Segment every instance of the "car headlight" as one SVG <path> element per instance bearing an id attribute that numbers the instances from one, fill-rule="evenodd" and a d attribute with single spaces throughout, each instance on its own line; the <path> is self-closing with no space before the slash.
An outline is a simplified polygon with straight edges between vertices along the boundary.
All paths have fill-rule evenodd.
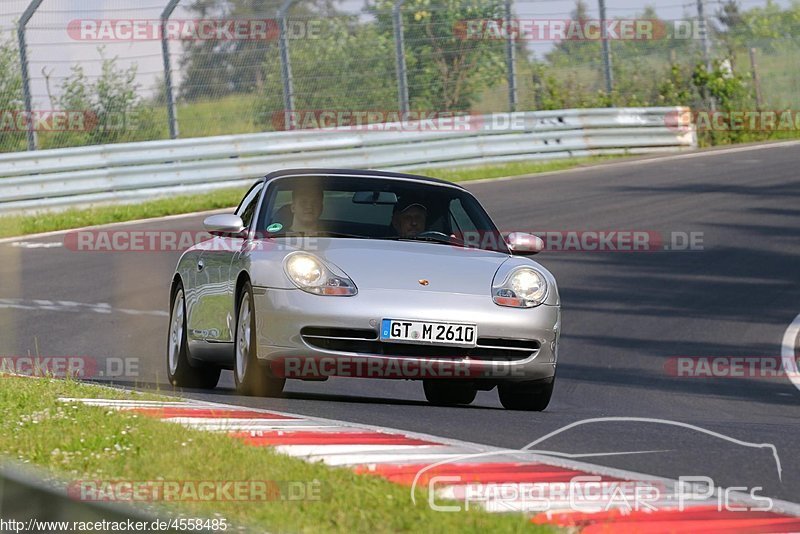
<path id="1" fill-rule="evenodd" d="M 538 271 L 529 267 L 518 267 L 510 272 L 501 283 L 494 283 L 492 289 L 492 295 L 495 303 L 502 306 L 528 308 L 537 306 L 543 303 L 547 295 L 547 283 L 545 277 Z"/>
<path id="2" fill-rule="evenodd" d="M 333 296 L 351 296 L 357 294 L 357 289 L 354 283 L 346 274 L 326 264 L 314 255 L 302 252 L 296 252 L 287 256 L 284 262 L 284 270 L 289 279 L 301 290 L 318 295 Z"/>

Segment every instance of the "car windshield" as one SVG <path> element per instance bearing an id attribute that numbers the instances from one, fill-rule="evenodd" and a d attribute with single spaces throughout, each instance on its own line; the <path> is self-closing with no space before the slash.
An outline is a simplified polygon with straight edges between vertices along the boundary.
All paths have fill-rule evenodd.
<path id="1" fill-rule="evenodd" d="M 325 176 L 296 176 L 277 178 L 270 186 L 257 227 L 259 233 L 271 238 L 300 235 L 322 237 L 420 241 L 429 243 L 458 245 L 507 253 L 508 249 L 491 219 L 473 196 L 462 189 L 445 185 L 378 177 Z"/>

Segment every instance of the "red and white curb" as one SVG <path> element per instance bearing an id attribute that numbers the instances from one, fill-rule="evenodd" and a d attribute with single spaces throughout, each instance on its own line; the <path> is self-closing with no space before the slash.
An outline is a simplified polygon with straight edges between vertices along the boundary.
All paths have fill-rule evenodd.
<path id="1" fill-rule="evenodd" d="M 491 512 L 528 512 L 532 523 L 557 525 L 584 532 L 715 532 L 800 532 L 800 505 L 774 500 L 770 511 L 753 510 L 759 503 L 746 494 L 727 493 L 747 512 L 721 509 L 716 500 L 699 500 L 679 505 L 675 480 L 599 466 L 564 458 L 558 458 L 392 429 L 267 410 L 193 400 L 170 402 L 61 398 L 61 402 L 75 402 L 138 413 L 199 430 L 223 432 L 252 446 L 268 446 L 288 455 L 335 466 L 348 466 L 368 476 L 380 476 L 395 483 L 432 489 L 430 500 L 435 506 L 454 511 L 465 508 L 466 495 L 485 494 L 485 498 L 470 500 L 469 506 L 479 505 Z M 612 491 L 616 497 L 603 508 L 593 509 L 576 505 L 568 488 L 576 480 L 584 481 L 597 491 Z M 643 488 L 659 488 L 657 507 L 630 510 L 633 494 Z M 514 498 L 491 490 L 510 486 L 536 488 L 551 504 L 546 512 L 541 511 L 542 500 L 529 495 Z M 432 503 L 417 503 L 423 507 Z"/>

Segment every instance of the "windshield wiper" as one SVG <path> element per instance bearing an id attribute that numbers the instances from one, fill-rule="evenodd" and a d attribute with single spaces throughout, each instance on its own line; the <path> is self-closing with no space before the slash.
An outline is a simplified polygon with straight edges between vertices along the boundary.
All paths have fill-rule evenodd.
<path id="1" fill-rule="evenodd" d="M 460 245 L 464 243 L 462 240 L 454 237 L 443 235 L 423 235 L 425 236 L 403 237 L 390 237 L 384 239 L 399 241 L 405 241 L 428 242 L 440 244 L 455 245 Z"/>
<path id="2" fill-rule="evenodd" d="M 289 231 L 270 235 L 270 238 L 293 237 L 325 237 L 342 238 L 365 239 L 372 239 L 372 237 L 368 236 L 347 233 L 318 230 L 319 231 L 307 232 L 299 232 Z"/>

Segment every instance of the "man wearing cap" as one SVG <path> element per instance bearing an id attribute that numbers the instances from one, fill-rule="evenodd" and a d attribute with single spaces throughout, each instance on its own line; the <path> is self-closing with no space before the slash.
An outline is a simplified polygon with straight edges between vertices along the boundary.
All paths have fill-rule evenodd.
<path id="1" fill-rule="evenodd" d="M 392 225 L 400 238 L 411 238 L 415 237 L 426 229 L 427 208 L 422 204 L 412 199 L 405 199 L 395 204 L 392 219 Z"/>

